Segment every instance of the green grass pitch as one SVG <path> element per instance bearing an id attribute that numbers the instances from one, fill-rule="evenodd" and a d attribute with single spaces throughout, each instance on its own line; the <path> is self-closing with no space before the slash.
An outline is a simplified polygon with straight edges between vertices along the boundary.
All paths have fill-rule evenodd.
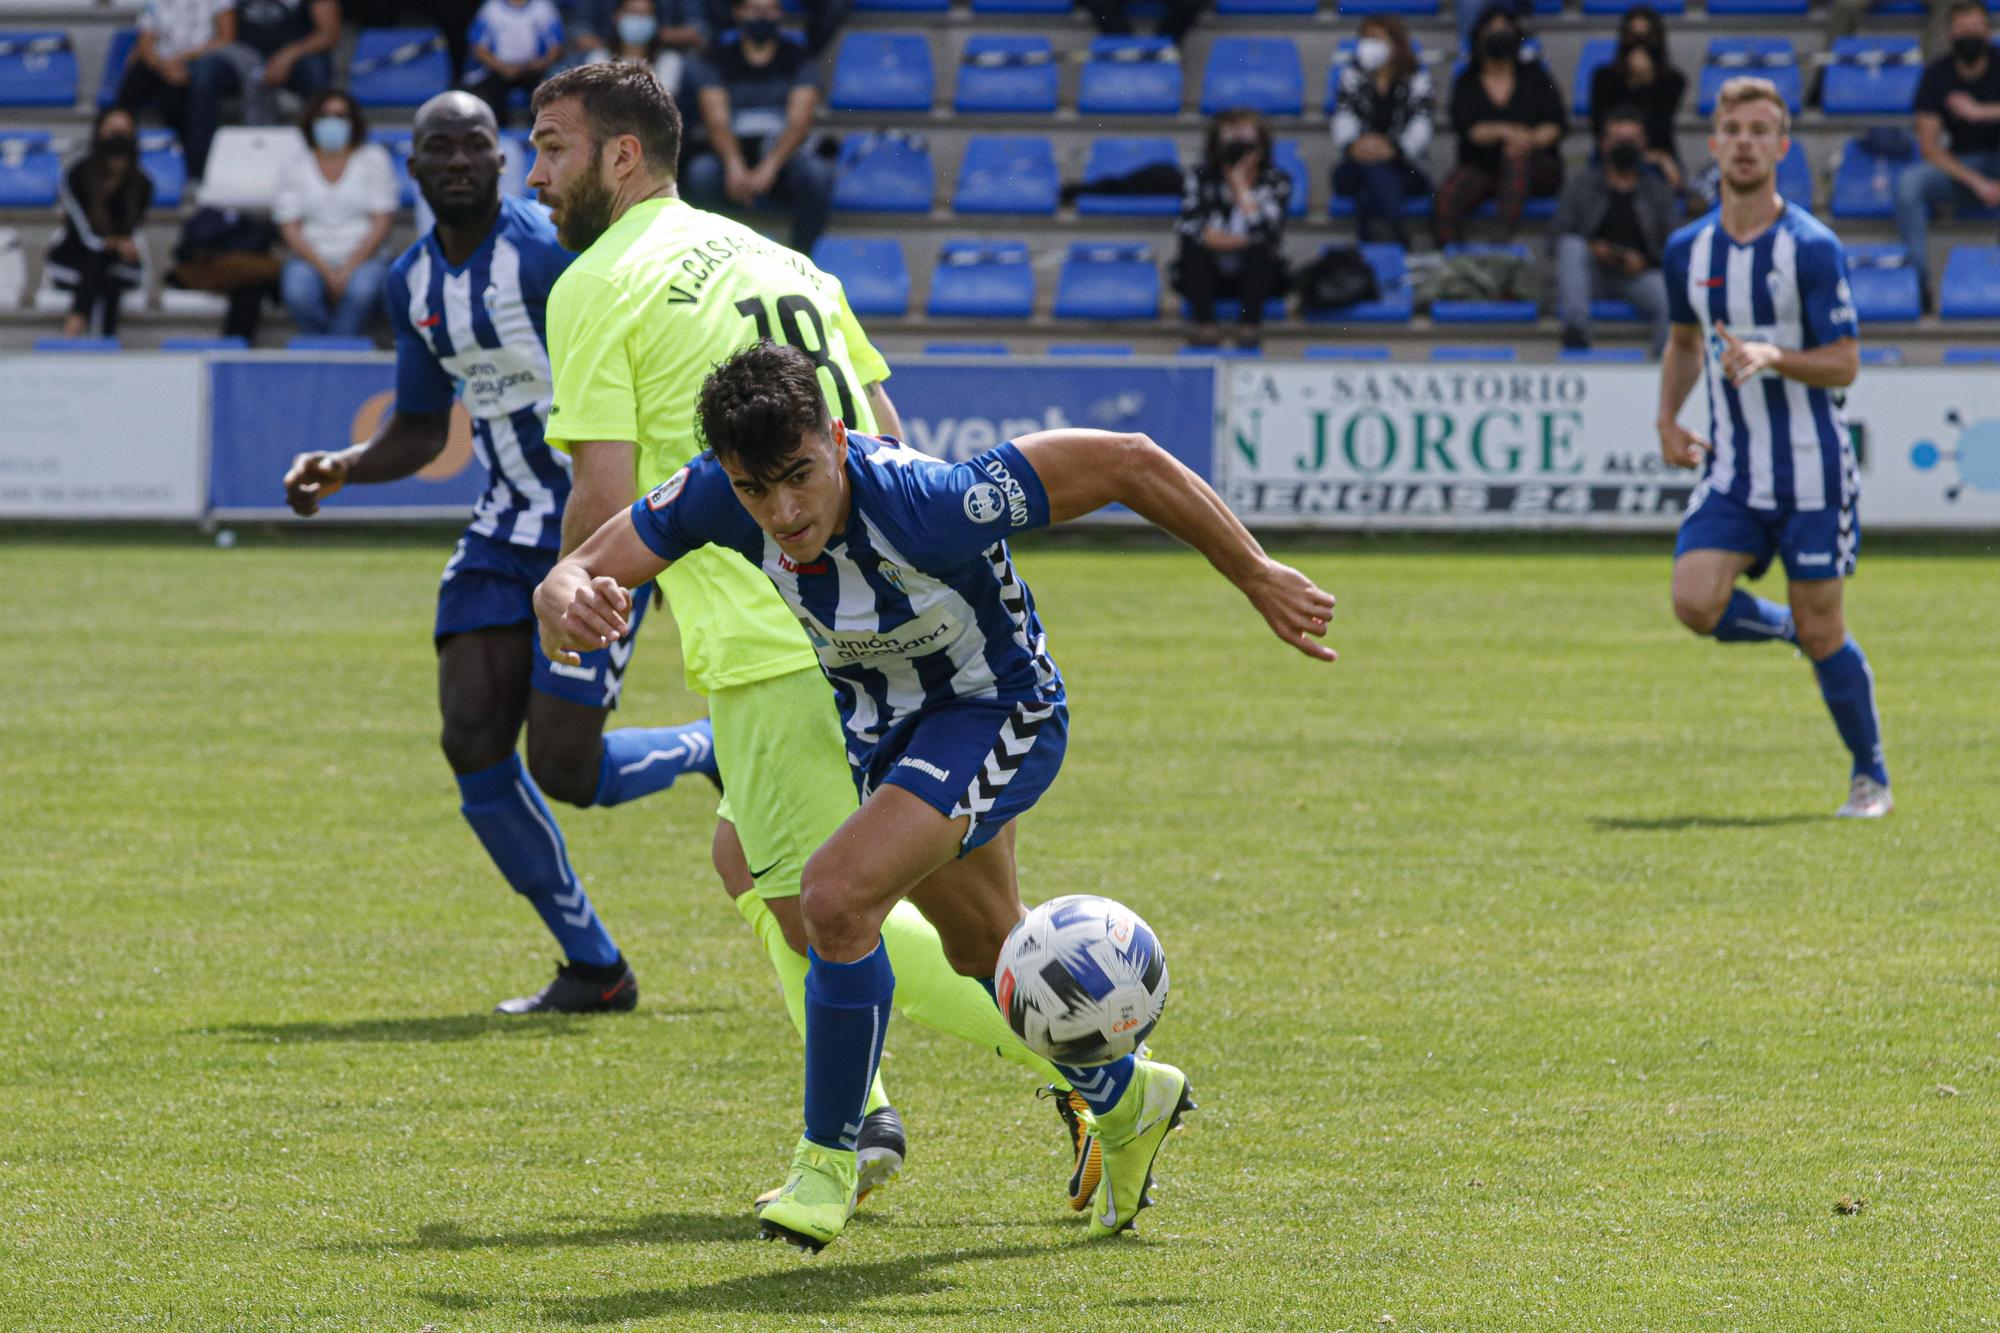
<path id="1" fill-rule="evenodd" d="M 635 1015 L 554 1023 L 490 1017 L 492 1002 L 545 981 L 553 949 L 462 826 L 436 735 L 429 625 L 443 533 L 115 541 L 31 531 L 0 542 L 0 606 L 11 640 L 0 733 L 0 1329 L 488 1330 L 629 1328 L 1072 1329 L 1964 1328 L 2000 1324 L 2000 597 L 1990 544 L 1871 545 L 1848 605 L 1875 666 L 1900 810 L 1880 826 L 1835 824 L 1847 766 L 1806 664 L 1784 650 L 1696 643 L 1670 620 L 1665 542 L 1336 543 L 1291 555 L 1339 597 L 1333 668 L 1287 653 L 1197 556 L 1157 546 L 1034 541 L 1021 554 L 1073 695 L 1071 752 L 1060 782 L 1021 828 L 1024 896 L 1100 890 L 1140 909 L 1168 944 L 1174 989 L 1156 1046 L 1190 1071 L 1201 1107 L 1162 1155 L 1159 1201 L 1137 1236 L 1092 1246 L 1058 1196 L 1064 1165 L 1056 1117 L 1013 1067 L 899 1022 L 884 1071 L 913 1136 L 910 1169 L 817 1258 L 755 1241 L 748 1200 L 780 1176 L 798 1121 L 799 1054 L 766 967 L 706 866 L 713 799 L 689 787 L 609 812 L 560 810 L 577 866 L 641 976 Z M 657 724 L 696 716 L 664 615 L 645 630 L 620 717 Z"/>

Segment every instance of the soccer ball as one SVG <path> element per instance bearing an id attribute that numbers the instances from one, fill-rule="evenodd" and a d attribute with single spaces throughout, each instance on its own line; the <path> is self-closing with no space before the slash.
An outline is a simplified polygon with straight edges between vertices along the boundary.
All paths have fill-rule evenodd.
<path id="1" fill-rule="evenodd" d="M 995 985 L 998 1002 L 1012 1029 L 1030 1049 L 1058 1064 L 1087 1067 L 1108 1064 L 1136 1050 L 1161 1018 L 1168 991 L 1167 961 L 1157 936 L 1137 914 L 1115 901 L 1095 895 L 1067 895 L 1036 906 L 1013 930 L 1001 948 Z"/>

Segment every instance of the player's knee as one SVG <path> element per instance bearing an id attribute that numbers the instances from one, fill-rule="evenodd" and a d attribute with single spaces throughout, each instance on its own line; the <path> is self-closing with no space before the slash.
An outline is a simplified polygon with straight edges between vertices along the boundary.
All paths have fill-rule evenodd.
<path id="1" fill-rule="evenodd" d="M 1830 617 L 1807 615 L 1801 616 L 1794 614 L 1798 647 L 1812 660 L 1819 661 L 1839 651 L 1847 639 L 1843 617 L 1836 615 Z"/>
<path id="2" fill-rule="evenodd" d="M 856 880 L 833 867 L 821 864 L 816 857 L 809 861 L 801 878 L 799 906 L 810 939 L 823 955 L 841 958 L 850 958 L 864 952 L 869 938 L 879 930 L 866 911 L 867 897 Z"/>
<path id="3" fill-rule="evenodd" d="M 602 743 L 586 747 L 572 744 L 539 742 L 530 729 L 528 768 L 537 786 L 550 798 L 579 807 L 593 804 L 600 781 Z"/>
<path id="4" fill-rule="evenodd" d="M 1712 634 L 1721 618 L 1727 603 L 1677 586 L 1672 593 L 1672 604 L 1676 619 L 1696 635 Z"/>
<path id="5" fill-rule="evenodd" d="M 483 718 L 446 714 L 440 734 L 440 747 L 454 772 L 461 775 L 478 772 L 505 761 L 513 752 L 514 738 Z"/>

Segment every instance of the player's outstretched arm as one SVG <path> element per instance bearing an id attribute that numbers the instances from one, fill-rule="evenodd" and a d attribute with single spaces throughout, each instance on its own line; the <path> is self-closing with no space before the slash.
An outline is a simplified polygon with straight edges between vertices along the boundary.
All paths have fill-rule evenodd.
<path id="1" fill-rule="evenodd" d="M 414 474 L 437 458 L 448 443 L 450 412 L 426 413 L 393 411 L 370 439 L 342 450 L 309 452 L 296 455 L 283 480 L 288 505 L 301 516 L 312 516 L 323 501 L 347 484 L 371 484 L 397 480 Z"/>
<path id="2" fill-rule="evenodd" d="M 1337 660 L 1336 651 L 1322 643 L 1336 599 L 1295 569 L 1271 559 L 1207 483 L 1145 435 L 1088 430 L 1054 430 L 1027 435 L 1014 442 L 1043 485 L 1048 497 L 1051 523 L 1066 522 L 1116 502 L 1124 504 L 1156 526 L 1198 550 L 1250 600 L 1280 639 L 1306 655 L 1328 661 Z"/>
<path id="3" fill-rule="evenodd" d="M 1664 460 L 1672 467 L 1697 467 L 1702 456 L 1712 450 L 1711 444 L 1678 424 L 1679 412 L 1702 373 L 1702 335 L 1698 325 L 1677 323 L 1671 326 L 1670 336 L 1662 354 L 1657 426 Z"/>
<path id="4" fill-rule="evenodd" d="M 554 662 L 577 665 L 582 653 L 603 648 L 625 635 L 634 603 L 628 589 L 642 586 L 667 568 L 671 562 L 661 559 L 640 539 L 629 510 L 617 513 L 573 551 L 559 561 L 535 591 L 533 600 L 545 654 Z"/>

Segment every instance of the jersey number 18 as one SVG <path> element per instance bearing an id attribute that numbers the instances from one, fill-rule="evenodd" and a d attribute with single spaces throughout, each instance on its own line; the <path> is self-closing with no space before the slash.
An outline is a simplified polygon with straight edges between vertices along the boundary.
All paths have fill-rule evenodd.
<path id="1" fill-rule="evenodd" d="M 837 394 L 840 418 L 849 429 L 857 428 L 854 394 L 840 369 L 829 357 L 824 326 L 817 310 L 809 299 L 800 295 L 786 295 L 775 300 L 775 311 L 784 342 L 807 356 L 817 368 L 831 379 Z M 755 321 L 759 340 L 773 340 L 771 316 L 760 298 L 748 298 L 734 305 L 740 314 Z M 805 339 L 802 321 L 811 326 L 811 343 Z"/>

